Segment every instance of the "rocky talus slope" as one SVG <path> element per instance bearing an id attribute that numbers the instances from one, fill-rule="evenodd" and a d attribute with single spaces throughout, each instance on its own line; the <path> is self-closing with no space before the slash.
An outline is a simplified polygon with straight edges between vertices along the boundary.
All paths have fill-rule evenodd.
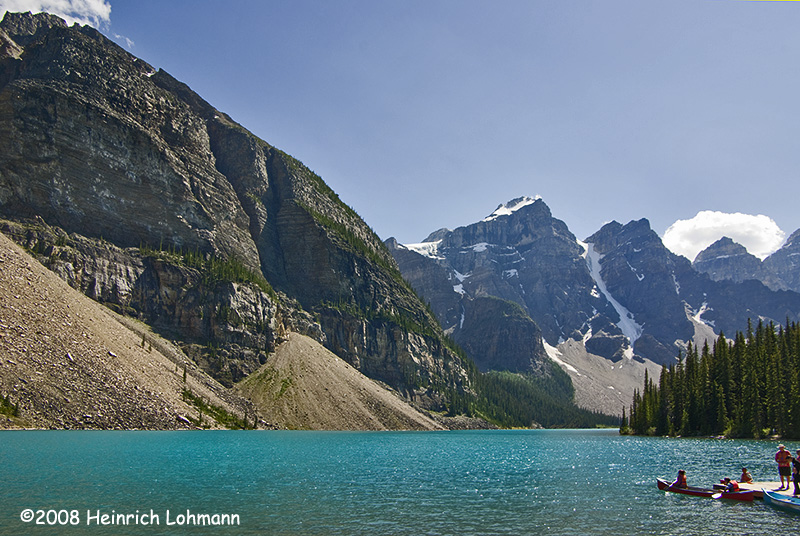
<path id="1" fill-rule="evenodd" d="M 253 414 L 252 406 L 241 397 L 231 396 L 220 384 L 197 369 L 186 356 L 168 342 L 149 333 L 143 325 L 136 331 L 124 325 L 116 314 L 77 292 L 0 234 L 0 392 L 19 408 L 19 417 L 1 416 L 1 425 L 43 428 L 162 429 L 196 428 L 190 419 L 199 417 L 198 409 L 184 400 L 183 392 L 186 388 L 210 403 L 242 418 L 249 411 Z M 187 371 L 185 382 L 183 378 L 184 365 Z"/>
<path id="2" fill-rule="evenodd" d="M 236 390 L 257 405 L 261 414 L 269 421 L 282 423 L 290 428 L 328 430 L 422 430 L 445 429 L 432 418 L 414 409 L 395 392 L 375 382 L 369 381 L 354 368 L 310 338 L 297 334 L 290 334 L 288 338 L 261 368 L 236 386 Z"/>

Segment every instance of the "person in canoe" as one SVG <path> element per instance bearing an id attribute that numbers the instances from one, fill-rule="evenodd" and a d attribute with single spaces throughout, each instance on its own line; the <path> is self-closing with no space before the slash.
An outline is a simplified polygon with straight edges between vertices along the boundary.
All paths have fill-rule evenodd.
<path id="1" fill-rule="evenodd" d="M 686 478 L 686 474 L 684 470 L 679 470 L 677 479 L 669 487 L 688 488 L 687 480 Z"/>
<path id="2" fill-rule="evenodd" d="M 778 463 L 779 473 L 781 481 L 781 486 L 778 490 L 788 490 L 791 484 L 791 473 L 792 475 L 791 461 L 792 457 L 790 453 L 783 444 L 780 444 L 775 455 L 775 461 Z"/>
<path id="3" fill-rule="evenodd" d="M 744 483 L 753 483 L 753 480 L 754 481 L 752 476 L 749 472 L 746 467 L 742 467 L 742 473 L 740 477 L 739 482 Z"/>
<path id="4" fill-rule="evenodd" d="M 725 477 L 722 483 L 725 485 L 725 492 L 736 492 L 740 491 L 740 487 L 738 481 Z"/>

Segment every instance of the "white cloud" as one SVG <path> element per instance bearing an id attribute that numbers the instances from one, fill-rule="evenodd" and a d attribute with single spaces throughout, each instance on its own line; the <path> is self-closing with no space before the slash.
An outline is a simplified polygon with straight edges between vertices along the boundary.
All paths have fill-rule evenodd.
<path id="1" fill-rule="evenodd" d="M 785 234 L 772 219 L 764 215 L 751 215 L 739 213 L 726 213 L 714 211 L 701 211 L 693 218 L 686 220 L 678 220 L 665 231 L 663 238 L 664 245 L 673 252 L 693 260 L 698 253 L 725 235 L 745 247 L 750 253 L 762 259 L 782 246 L 785 239 Z"/>
<path id="2" fill-rule="evenodd" d="M 4 16 L 6 11 L 15 12 L 47 12 L 65 19 L 70 25 L 76 22 L 82 25 L 89 25 L 99 29 L 106 25 L 110 24 L 111 4 L 105 0 L 0 0 L 0 12 Z"/>
<path id="3" fill-rule="evenodd" d="M 127 47 L 129 50 L 133 48 L 135 44 L 134 41 L 127 37 L 116 33 L 114 33 L 114 38 L 118 40 L 119 41 L 123 41 L 126 43 Z"/>

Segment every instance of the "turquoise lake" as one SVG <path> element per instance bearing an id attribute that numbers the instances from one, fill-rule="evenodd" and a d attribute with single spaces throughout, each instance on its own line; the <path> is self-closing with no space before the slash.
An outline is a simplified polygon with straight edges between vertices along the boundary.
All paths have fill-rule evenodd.
<path id="1" fill-rule="evenodd" d="M 691 485 L 709 485 L 724 476 L 737 477 L 742 466 L 747 466 L 757 480 L 778 480 L 773 456 L 778 442 L 705 439 L 621 438 L 615 430 L 412 432 L 308 432 L 286 431 L 126 432 L 0 431 L 0 466 L 3 470 L 0 497 L 0 534 L 184 534 L 305 536 L 446 535 L 570 535 L 737 534 L 798 534 L 800 516 L 771 509 L 758 500 L 751 504 L 667 494 L 656 489 L 655 477 L 673 478 L 678 468 L 685 468 Z M 226 520 L 235 523 L 204 527 L 194 523 Z M 101 524 L 125 516 L 129 524 Z"/>

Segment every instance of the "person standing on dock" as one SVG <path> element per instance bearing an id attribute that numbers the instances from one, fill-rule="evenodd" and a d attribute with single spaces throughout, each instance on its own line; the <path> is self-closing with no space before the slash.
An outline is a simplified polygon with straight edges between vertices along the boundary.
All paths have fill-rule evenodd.
<path id="1" fill-rule="evenodd" d="M 800 450 L 797 450 L 796 455 L 792 460 L 793 471 L 794 493 L 795 498 L 800 496 Z"/>
<path id="2" fill-rule="evenodd" d="M 779 490 L 789 489 L 791 485 L 791 470 L 792 472 L 791 463 L 792 457 L 789 451 L 787 451 L 784 445 L 780 444 L 778 447 L 778 451 L 775 455 L 775 460 L 778 464 L 779 471 L 781 482 L 781 486 Z M 784 484 L 784 480 L 786 480 L 786 484 Z"/>

